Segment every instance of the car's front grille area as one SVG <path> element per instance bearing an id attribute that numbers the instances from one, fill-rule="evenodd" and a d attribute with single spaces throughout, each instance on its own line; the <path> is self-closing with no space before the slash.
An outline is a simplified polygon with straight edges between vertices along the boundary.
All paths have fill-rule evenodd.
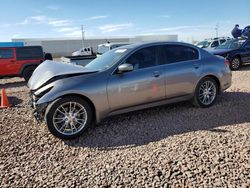
<path id="1" fill-rule="evenodd" d="M 37 96 L 34 94 L 35 93 L 31 91 L 30 94 L 30 104 L 32 108 L 35 108 L 36 102 L 41 98 Z"/>

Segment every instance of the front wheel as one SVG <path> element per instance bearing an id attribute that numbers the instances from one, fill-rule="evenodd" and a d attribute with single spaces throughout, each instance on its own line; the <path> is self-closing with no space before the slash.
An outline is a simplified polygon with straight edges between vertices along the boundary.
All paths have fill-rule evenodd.
<path id="1" fill-rule="evenodd" d="M 193 100 L 193 103 L 195 106 L 204 108 L 209 107 L 213 105 L 217 97 L 218 93 L 218 85 L 217 83 L 214 79 L 209 77 L 205 77 L 199 82 L 196 88 Z"/>
<path id="2" fill-rule="evenodd" d="M 93 118 L 93 114 L 92 110 L 90 106 L 86 101 L 79 97 L 74 96 L 70 96 L 68 97 L 64 97 L 57 100 L 50 104 L 47 109 L 45 115 L 45 117 L 48 128 L 53 135 L 59 138 L 64 139 L 71 139 L 75 138 L 79 136 L 85 132 L 88 127 L 92 124 Z"/>
<path id="3" fill-rule="evenodd" d="M 36 68 L 37 67 L 30 67 L 26 68 L 23 72 L 22 77 L 24 78 L 26 82 L 28 82 L 33 73 Z"/>

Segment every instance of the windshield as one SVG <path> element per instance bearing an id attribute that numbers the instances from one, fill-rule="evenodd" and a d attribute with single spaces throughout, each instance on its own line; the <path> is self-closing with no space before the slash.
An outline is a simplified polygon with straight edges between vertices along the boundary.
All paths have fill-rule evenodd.
<path id="1" fill-rule="evenodd" d="M 114 49 L 98 57 L 85 66 L 85 67 L 90 69 L 102 71 L 107 69 L 111 67 L 126 53 L 127 49 Z"/>
<path id="2" fill-rule="evenodd" d="M 205 48 L 209 46 L 211 42 L 205 41 L 201 41 L 203 42 L 199 42 L 197 45 L 197 46 L 201 46 Z"/>
<path id="3" fill-rule="evenodd" d="M 225 42 L 217 47 L 216 49 L 236 49 L 240 48 L 245 41 L 246 40 L 229 40 Z"/>
<path id="4" fill-rule="evenodd" d="M 97 53 L 97 54 L 101 54 L 101 55 L 110 50 L 110 47 L 109 46 L 102 45 L 98 46 Z"/>

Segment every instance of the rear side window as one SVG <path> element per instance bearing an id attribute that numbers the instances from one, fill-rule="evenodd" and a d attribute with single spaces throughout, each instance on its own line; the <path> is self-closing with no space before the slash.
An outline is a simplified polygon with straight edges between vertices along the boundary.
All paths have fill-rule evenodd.
<path id="1" fill-rule="evenodd" d="M 220 42 L 220 44 L 224 43 L 226 40 L 225 39 L 221 39 Z"/>
<path id="2" fill-rule="evenodd" d="M 0 59 L 10 59 L 14 57 L 13 50 L 11 49 L 1 49 L 0 52 Z"/>
<path id="3" fill-rule="evenodd" d="M 43 57 L 44 55 L 41 47 L 24 47 L 20 48 L 16 48 L 16 52 L 17 60 L 22 60 L 39 59 L 43 59 Z"/>
<path id="4" fill-rule="evenodd" d="M 157 64 L 156 52 L 156 47 L 147 47 L 140 50 L 139 50 L 130 56 L 125 62 L 133 65 L 135 70 L 138 69 L 146 68 L 156 66 Z"/>
<path id="5" fill-rule="evenodd" d="M 187 61 L 194 60 L 199 58 L 199 55 L 198 50 L 195 49 L 187 46 L 175 45 L 167 45 L 162 47 L 162 50 L 164 58 L 164 62 L 163 64 L 175 63 L 176 62 Z"/>
<path id="6" fill-rule="evenodd" d="M 211 46 L 212 47 L 218 47 L 219 45 L 219 41 L 214 41 Z"/>

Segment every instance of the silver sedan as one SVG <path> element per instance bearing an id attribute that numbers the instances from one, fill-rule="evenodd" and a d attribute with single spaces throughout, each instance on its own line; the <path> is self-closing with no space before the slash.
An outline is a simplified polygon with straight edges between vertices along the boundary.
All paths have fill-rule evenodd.
<path id="1" fill-rule="evenodd" d="M 51 133 L 56 136 L 63 139 L 70 139 L 80 136 L 92 123 L 98 123 L 104 118 L 109 116 L 161 105 L 189 100 L 197 107 L 209 107 L 216 101 L 217 95 L 231 86 L 232 77 L 228 62 L 223 58 L 214 56 L 203 50 L 189 44 L 176 42 L 154 42 L 129 45 L 112 50 L 106 53 L 94 60 L 85 67 L 71 65 L 58 62 L 48 61 L 44 62 L 36 69 L 31 78 L 28 85 L 31 91 L 32 101 L 32 105 L 34 108 L 34 114 L 37 120 L 41 121 L 45 120 Z"/>

